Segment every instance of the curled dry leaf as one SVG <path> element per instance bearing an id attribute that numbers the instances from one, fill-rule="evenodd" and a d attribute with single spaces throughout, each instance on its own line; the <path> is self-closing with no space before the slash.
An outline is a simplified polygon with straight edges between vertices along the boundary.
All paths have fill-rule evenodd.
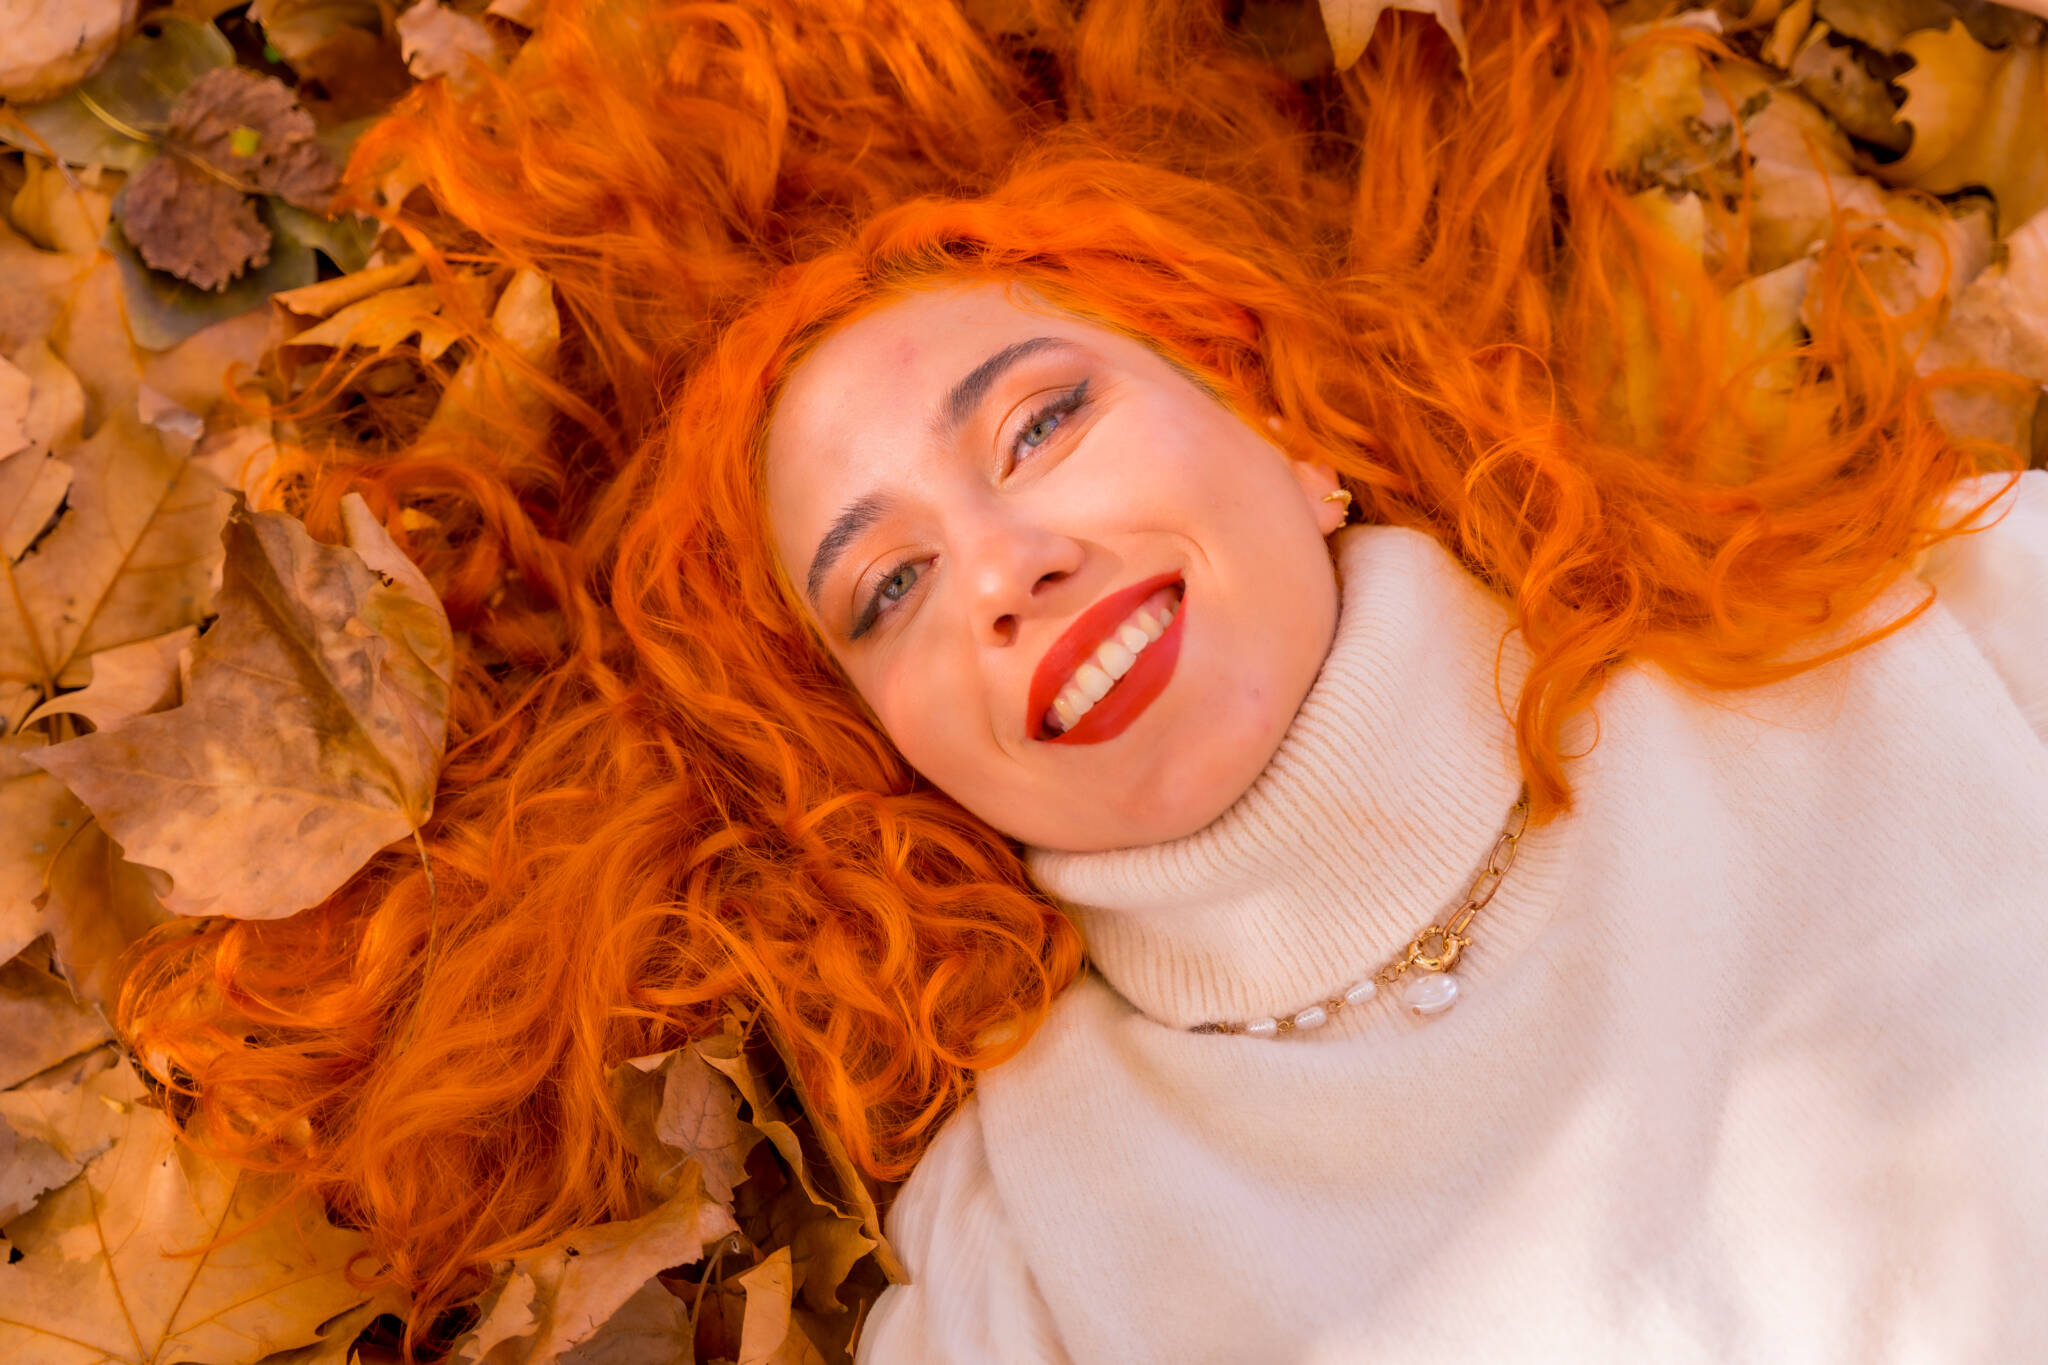
<path id="1" fill-rule="evenodd" d="M 245 271 L 265 265 L 270 259 L 271 237 L 248 194 L 167 151 L 137 170 L 115 202 L 124 233 L 150 268 L 165 272 L 204 289 L 219 290 Z"/>
<path id="2" fill-rule="evenodd" d="M 510 359 L 493 349 L 483 348 L 466 358 L 437 404 L 430 424 L 440 426 L 463 420 L 478 421 L 488 412 L 503 407 L 536 411 L 536 400 L 524 384 L 521 366 L 529 366 L 545 375 L 550 373 L 562 330 L 550 282 L 537 271 L 518 270 L 499 297 L 492 314 L 491 331 L 510 353 Z"/>
<path id="3" fill-rule="evenodd" d="M 136 939 L 171 918 L 162 906 L 157 885 L 163 875 L 128 862 L 98 823 L 87 821 L 56 855 L 49 868 L 48 891 L 41 911 L 44 925 L 52 935 L 56 957 L 76 993 L 112 1016 L 121 982 L 122 955 Z"/>
<path id="4" fill-rule="evenodd" d="M 1434 17 L 1458 52 L 1461 68 L 1469 78 L 1469 52 L 1461 18 L 1458 0 L 1319 0 L 1337 70 L 1342 71 L 1356 63 L 1363 54 L 1382 13 L 1388 9 L 1402 9 Z"/>
<path id="5" fill-rule="evenodd" d="M 268 919 L 292 914 L 327 897 L 379 850 L 415 830 L 429 815 L 444 742 L 454 646 L 446 617 L 432 590 L 355 495 L 344 503 L 351 548 L 317 545 L 294 519 L 277 513 L 237 513 L 228 522 L 218 622 L 195 645 L 184 704 L 32 755 L 85 801 L 131 860 L 170 875 L 163 901 L 173 913 Z M 250 858 L 251 847 L 266 847 L 273 856 Z"/>
<path id="6" fill-rule="evenodd" d="M 438 359 L 463 333 L 459 326 L 441 315 L 447 300 L 437 285 L 425 283 L 390 288 L 342 307 L 316 325 L 283 341 L 281 347 L 325 346 L 339 348 L 364 348 L 381 355 L 417 334 L 420 353 L 427 360 Z M 457 275 L 456 292 L 480 307 L 484 283 L 481 276 Z"/>
<path id="7" fill-rule="evenodd" d="M 494 71 L 503 67 L 503 56 L 488 28 L 474 17 L 445 7 L 436 0 L 418 0 L 396 22 L 402 53 L 414 77 L 423 81 L 445 77 L 458 89 L 473 81 L 477 62 Z"/>
<path id="8" fill-rule="evenodd" d="M 2048 386 L 2048 213 L 2039 214 L 2022 226 L 2006 241 L 2007 260 L 1984 271 L 1958 296 L 1940 328 L 1915 360 L 1920 373 L 1981 368 L 2001 370 L 2033 380 L 2037 389 L 2015 393 L 2009 386 L 1968 385 L 1937 391 L 1932 400 L 1937 417 L 1951 434 L 1961 438 L 1989 440 L 2027 450 L 2041 400 L 2041 386 Z"/>
<path id="9" fill-rule="evenodd" d="M 362 1248 L 362 1238 L 329 1225 L 318 1209 L 299 1202 L 235 1240 L 205 1251 L 215 1235 L 251 1226 L 276 1201 L 276 1187 L 203 1158 L 179 1143 L 162 1112 L 138 1103 L 127 1105 L 112 1146 L 89 1163 L 82 1174 L 7 1228 L 22 1259 L 0 1269 L 0 1301 L 10 1306 L 0 1325 L 0 1358 L 11 1360 L 238 1365 L 315 1340 L 320 1325 L 364 1299 L 343 1274 L 348 1258 Z"/>
<path id="10" fill-rule="evenodd" d="M 1943 194 L 1975 185 L 1988 189 L 1998 204 L 2001 225 L 2008 230 L 2048 207 L 2048 91 L 2048 47 L 2016 43 L 1996 52 L 1978 43 L 1958 19 L 1942 28 L 1913 33 L 1903 40 L 1903 51 L 1914 58 L 1915 66 L 1895 80 L 1908 93 L 1897 119 L 1913 127 L 1913 140 L 1905 157 L 1877 171 L 1889 182 Z"/>
<path id="11" fill-rule="evenodd" d="M 659 1198 L 670 1198 L 694 1161 L 710 1198 L 720 1203 L 730 1202 L 735 1187 L 746 1179 L 745 1158 L 764 1135 L 739 1117 L 739 1095 L 729 1080 L 712 1070 L 692 1046 L 656 1056 L 634 1059 L 614 1069 L 609 1078 L 614 1101 L 640 1162 L 642 1183 Z"/>
<path id="12" fill-rule="evenodd" d="M 137 13 L 137 0 L 0 0 L 0 31 L 6 34 L 6 45 L 0 49 L 0 98 L 24 104 L 50 99 L 92 73 L 111 54 Z"/>
<path id="13" fill-rule="evenodd" d="M 494 1360 L 541 1364 L 590 1339 L 660 1270 L 697 1263 L 708 1245 L 738 1229 L 727 1209 L 705 1197 L 701 1181 L 693 1172 L 684 1178 L 679 1195 L 640 1219 L 600 1224 L 560 1238 L 514 1264 L 510 1277 L 476 1330 L 457 1343 L 453 1359 L 478 1362 L 488 1352 Z"/>

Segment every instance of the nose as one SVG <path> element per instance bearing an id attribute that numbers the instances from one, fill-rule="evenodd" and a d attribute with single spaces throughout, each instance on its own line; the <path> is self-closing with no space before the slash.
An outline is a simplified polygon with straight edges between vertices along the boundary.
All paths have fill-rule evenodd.
<path id="1" fill-rule="evenodd" d="M 1051 611 L 1048 601 L 1055 586 L 1080 568 L 1086 551 L 1079 541 L 1052 528 L 1022 519 L 992 518 L 977 528 L 964 557 L 977 637 L 985 643 L 1002 647 L 1015 642 L 1023 620 Z"/>

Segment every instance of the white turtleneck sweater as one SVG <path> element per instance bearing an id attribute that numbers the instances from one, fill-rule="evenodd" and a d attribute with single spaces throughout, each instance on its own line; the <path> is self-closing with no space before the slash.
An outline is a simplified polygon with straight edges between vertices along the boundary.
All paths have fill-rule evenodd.
<path id="1" fill-rule="evenodd" d="M 1988 532 L 1943 543 L 1872 609 L 1882 622 L 1938 586 L 1936 605 L 1894 637 L 1778 686 L 1718 694 L 1631 662 L 1566 729 L 1576 809 L 1526 833 L 1457 970 L 1465 992 L 1446 1014 L 1411 1016 L 1389 988 L 1318 1029 L 1270 1039 L 1188 1032 L 1201 1021 L 1281 1015 L 1340 992 L 1461 901 L 1507 819 L 1519 786 L 1510 722 L 1494 696 L 1495 645 L 1507 634 L 1501 695 L 1511 707 L 1529 658 L 1506 605 L 1422 532 L 1359 525 L 1337 540 L 1342 610 L 1331 653 L 1265 773 L 1216 823 L 1168 844 L 1089 854 L 1031 853 L 1030 870 L 1084 928 L 1092 964 L 1017 1058 L 985 1073 L 902 1189 L 884 1224 L 913 1279 L 883 1292 L 861 1334 L 860 1365 L 1206 1362 L 2020 1362 L 2048 1356 L 2048 475 L 2035 470 L 1980 520 L 2011 512 Z M 1983 476 L 1955 492 L 1987 496 L 2005 476 Z"/>

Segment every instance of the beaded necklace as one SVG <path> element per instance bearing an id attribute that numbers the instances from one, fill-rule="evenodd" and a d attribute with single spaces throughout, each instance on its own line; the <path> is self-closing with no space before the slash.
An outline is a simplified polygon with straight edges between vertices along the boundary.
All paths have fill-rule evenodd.
<path id="1" fill-rule="evenodd" d="M 1320 1027 L 1335 1013 L 1371 999 L 1382 985 L 1390 986 L 1413 969 L 1414 973 L 1402 993 L 1402 1002 L 1415 1015 L 1434 1015 L 1449 1009 L 1460 996 L 1460 983 L 1450 974 L 1470 940 L 1465 932 L 1474 916 L 1489 902 L 1514 859 L 1516 844 L 1526 828 L 1529 795 L 1525 780 L 1509 820 L 1460 908 L 1443 925 L 1432 924 L 1420 930 L 1400 953 L 1376 971 L 1348 985 L 1340 993 L 1281 1017 L 1263 1017 L 1247 1021 L 1207 1022 L 1191 1026 L 1190 1032 L 1246 1035 L 1267 1038 Z"/>

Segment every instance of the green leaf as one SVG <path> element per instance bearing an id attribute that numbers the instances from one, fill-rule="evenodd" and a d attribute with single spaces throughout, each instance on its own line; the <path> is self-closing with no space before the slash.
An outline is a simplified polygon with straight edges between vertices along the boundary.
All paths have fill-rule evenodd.
<path id="1" fill-rule="evenodd" d="M 181 92 L 209 70 L 234 63 L 233 49 L 214 26 L 168 15 L 152 18 L 114 52 L 98 73 L 59 99 L 14 110 L 27 129 L 0 123 L 0 140 L 31 151 L 50 154 L 71 165 L 98 164 L 131 171 L 154 155 L 154 139 L 167 123 L 171 106 Z"/>

